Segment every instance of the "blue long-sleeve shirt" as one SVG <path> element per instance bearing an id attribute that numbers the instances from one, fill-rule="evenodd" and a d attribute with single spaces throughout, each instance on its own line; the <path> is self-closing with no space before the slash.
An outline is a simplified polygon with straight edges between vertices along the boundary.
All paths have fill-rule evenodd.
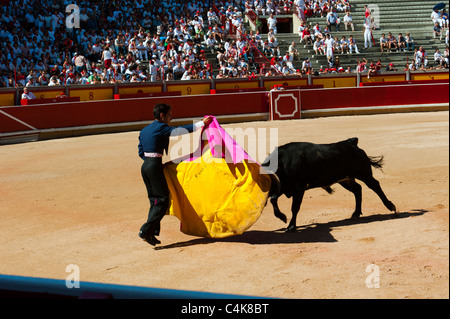
<path id="1" fill-rule="evenodd" d="M 141 130 L 139 137 L 139 146 L 138 144 L 139 156 L 144 160 L 144 153 L 156 153 L 163 154 L 165 150 L 167 155 L 169 144 L 169 140 L 170 136 L 176 136 L 185 134 L 193 132 L 197 128 L 202 126 L 203 122 L 199 122 L 195 124 L 188 125 L 176 127 L 172 127 L 156 120 Z"/>

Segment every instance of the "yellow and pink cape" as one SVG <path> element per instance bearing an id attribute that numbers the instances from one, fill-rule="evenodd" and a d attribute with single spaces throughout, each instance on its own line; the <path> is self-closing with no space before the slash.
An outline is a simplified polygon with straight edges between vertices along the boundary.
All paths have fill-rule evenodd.
<path id="1" fill-rule="evenodd" d="M 259 218 L 267 202 L 272 180 L 269 174 L 264 173 L 260 165 L 251 159 L 248 155 L 224 129 L 219 124 L 215 117 L 208 127 L 203 127 L 202 136 L 206 133 L 207 141 L 200 137 L 199 150 L 183 160 L 166 163 L 164 167 L 164 171 L 171 195 L 170 205 L 167 214 L 175 216 L 181 221 L 181 231 L 185 234 L 202 237 L 221 238 L 241 234 L 251 227 Z"/>

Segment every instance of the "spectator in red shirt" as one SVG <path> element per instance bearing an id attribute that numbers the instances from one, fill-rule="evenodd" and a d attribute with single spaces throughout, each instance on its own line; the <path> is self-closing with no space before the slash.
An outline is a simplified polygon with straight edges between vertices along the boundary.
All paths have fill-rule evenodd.
<path id="1" fill-rule="evenodd" d="M 310 31 L 309 26 L 305 28 L 302 33 L 302 40 L 304 40 L 306 44 L 312 44 L 311 32 Z"/>
<path id="2" fill-rule="evenodd" d="M 377 65 L 372 61 L 371 61 L 368 72 L 368 78 L 369 80 L 371 75 L 376 75 L 377 73 Z"/>

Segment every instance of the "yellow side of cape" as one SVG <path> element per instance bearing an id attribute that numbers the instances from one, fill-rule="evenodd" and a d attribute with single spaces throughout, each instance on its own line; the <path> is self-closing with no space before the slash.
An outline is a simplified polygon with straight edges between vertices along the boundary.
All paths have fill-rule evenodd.
<path id="1" fill-rule="evenodd" d="M 257 221 L 266 205 L 271 184 L 271 177 L 260 172 L 260 166 L 256 163 L 245 161 L 235 164 L 226 162 L 224 158 L 213 158 L 209 149 L 201 158 L 193 162 L 169 163 L 165 165 L 164 171 L 171 195 L 171 204 L 167 214 L 175 216 L 181 221 L 181 231 L 186 234 L 201 237 L 222 238 L 243 233 Z"/>

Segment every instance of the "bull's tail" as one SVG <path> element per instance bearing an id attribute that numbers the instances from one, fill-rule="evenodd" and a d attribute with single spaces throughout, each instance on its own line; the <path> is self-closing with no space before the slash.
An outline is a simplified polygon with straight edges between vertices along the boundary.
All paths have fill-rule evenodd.
<path id="1" fill-rule="evenodd" d="M 374 157 L 368 156 L 371 166 L 378 169 L 382 169 L 382 168 L 384 164 L 384 156 Z"/>

